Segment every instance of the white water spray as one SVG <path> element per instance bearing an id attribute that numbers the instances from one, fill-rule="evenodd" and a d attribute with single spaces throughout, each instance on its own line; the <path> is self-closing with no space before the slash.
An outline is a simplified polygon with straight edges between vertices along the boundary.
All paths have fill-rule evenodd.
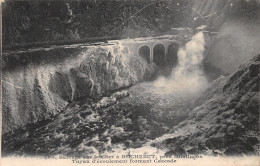
<path id="1" fill-rule="evenodd" d="M 177 67 L 173 70 L 170 77 L 169 78 L 163 77 L 159 77 L 154 83 L 155 89 L 157 93 L 164 94 L 176 92 L 181 92 L 183 95 L 183 93 L 192 94 L 199 92 L 206 87 L 207 83 L 207 82 L 200 68 L 203 59 L 204 43 L 205 45 L 204 37 L 202 32 L 198 33 L 192 37 L 192 40 L 187 43 L 184 47 L 179 49 L 178 52 L 178 58 L 179 62 Z"/>

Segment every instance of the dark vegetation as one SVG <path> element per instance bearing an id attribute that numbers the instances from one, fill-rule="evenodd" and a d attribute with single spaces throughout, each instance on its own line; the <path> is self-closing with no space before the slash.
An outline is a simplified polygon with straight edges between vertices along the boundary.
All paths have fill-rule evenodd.
<path id="1" fill-rule="evenodd" d="M 189 7 L 190 2 L 187 0 L 165 1 L 141 0 L 123 0 L 117 1 L 113 0 L 109 1 L 105 0 L 93 1 L 95 0 L 83 1 L 14 1 L 8 0 L 3 5 L 3 45 L 9 45 L 33 42 L 53 41 L 88 38 L 95 37 L 118 36 L 126 37 L 143 36 L 162 34 L 170 31 L 172 27 L 179 27 L 187 24 L 187 18 L 190 12 Z M 179 6 L 175 5 L 179 2 Z"/>
<path id="2" fill-rule="evenodd" d="M 3 28 L 3 46 L 9 45 L 20 44 L 35 42 L 45 42 L 58 41 L 77 40 L 86 38 L 99 37 L 116 36 L 124 38 L 131 37 L 146 36 L 168 34 L 174 31 L 172 28 L 185 27 L 195 28 L 201 25 L 208 25 L 209 31 L 216 31 L 227 21 L 234 22 L 242 18 L 254 22 L 258 16 L 259 4 L 258 0 L 245 1 L 247 0 L 224 0 L 208 5 L 208 3 L 185 0 L 159 0 L 96 0 L 58 1 L 54 0 L 42 1 L 22 0 L 24 1 L 12 0 L 6 0 L 3 4 L 3 18 L 2 22 Z M 193 9 L 199 6 L 198 11 Z M 212 8 L 216 11 L 211 11 Z M 217 5 L 214 9 L 215 4 Z"/>

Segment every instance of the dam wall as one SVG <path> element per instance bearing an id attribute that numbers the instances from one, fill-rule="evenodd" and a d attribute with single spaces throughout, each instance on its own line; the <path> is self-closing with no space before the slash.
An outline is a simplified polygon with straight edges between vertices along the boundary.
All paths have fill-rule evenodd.
<path id="1" fill-rule="evenodd" d="M 69 102 L 86 98 L 91 98 L 100 96 L 108 92 L 127 87 L 149 78 L 155 74 L 157 66 L 153 63 L 150 64 L 140 57 L 132 53 L 129 48 L 119 44 L 114 45 L 84 46 L 77 45 L 39 49 L 31 49 L 25 51 L 7 52 L 3 54 L 2 86 L 3 106 L 2 104 L 3 126 L 2 131 L 7 132 L 24 126 L 28 124 L 43 120 L 55 115 L 64 109 Z"/>

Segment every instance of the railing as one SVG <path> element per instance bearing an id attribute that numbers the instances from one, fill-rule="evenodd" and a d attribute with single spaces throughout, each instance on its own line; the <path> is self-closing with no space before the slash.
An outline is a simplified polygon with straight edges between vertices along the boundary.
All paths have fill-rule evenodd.
<path id="1" fill-rule="evenodd" d="M 79 44 L 83 44 L 99 42 L 106 42 L 109 40 L 116 40 L 125 39 L 130 37 L 119 36 L 110 36 L 106 37 L 95 37 L 79 39 L 66 40 L 56 41 L 35 42 L 31 42 L 27 43 L 19 44 L 2 45 L 2 49 L 3 51 L 23 49 L 28 49 L 33 48 L 40 47 L 44 48 L 56 45 L 66 45 Z M 144 34 L 146 35 L 143 35 L 133 36 L 129 38 L 152 37 L 165 38 L 164 34 L 156 34 L 150 35 Z M 172 35 L 171 33 L 171 36 L 175 36 L 177 35 Z"/>
<path id="2" fill-rule="evenodd" d="M 86 43 L 103 42 L 107 42 L 109 40 L 117 40 L 121 38 L 118 36 L 110 36 L 108 37 L 96 37 L 80 39 L 67 40 L 55 41 L 37 42 L 33 42 L 20 44 L 6 45 L 3 44 L 2 49 L 5 50 L 10 50 L 25 49 L 37 47 L 49 47 L 55 45 L 64 45 L 79 44 Z"/>

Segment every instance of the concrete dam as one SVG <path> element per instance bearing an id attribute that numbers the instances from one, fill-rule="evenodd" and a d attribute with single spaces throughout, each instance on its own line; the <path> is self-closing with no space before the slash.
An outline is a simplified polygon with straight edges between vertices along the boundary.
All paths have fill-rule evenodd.
<path id="1" fill-rule="evenodd" d="M 173 66 L 177 61 L 177 54 L 178 48 L 188 41 L 188 36 L 184 37 L 176 36 L 163 36 L 144 38 L 117 40 L 112 40 L 105 43 L 99 43 L 100 45 L 79 44 L 63 46 L 55 46 L 47 48 L 35 48 L 13 52 L 4 52 L 3 57 L 3 75 L 2 79 L 3 87 L 3 132 L 7 132 L 23 126 L 29 123 L 44 119 L 53 114 L 56 114 L 64 108 L 69 102 L 80 99 L 100 95 L 117 89 L 124 88 L 153 77 L 156 73 L 157 68 L 166 65 Z"/>

